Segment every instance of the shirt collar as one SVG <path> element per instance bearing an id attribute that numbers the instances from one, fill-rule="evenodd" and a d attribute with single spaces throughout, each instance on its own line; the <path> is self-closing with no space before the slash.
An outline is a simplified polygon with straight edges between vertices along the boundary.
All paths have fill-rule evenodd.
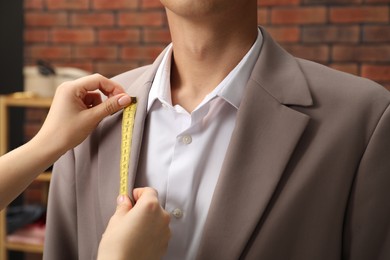
<path id="1" fill-rule="evenodd" d="M 240 105 L 246 85 L 250 77 L 252 71 L 260 52 L 263 41 L 263 37 L 260 30 L 258 28 L 258 36 L 251 48 L 238 64 L 216 87 L 213 91 L 208 94 L 197 108 L 208 102 L 216 97 L 220 97 L 238 109 Z M 163 104 L 172 106 L 170 84 L 171 62 L 172 58 L 173 44 L 171 43 L 168 47 L 160 64 L 157 71 L 149 94 L 147 111 L 149 111 L 154 101 L 158 99 Z"/>
<path id="2" fill-rule="evenodd" d="M 159 99 L 163 104 L 170 105 L 172 104 L 171 97 L 170 83 L 171 65 L 172 56 L 173 44 L 169 44 L 162 60 L 159 66 L 153 81 L 150 91 L 148 99 L 148 104 L 147 111 L 149 111 L 151 107 L 155 100 Z"/>

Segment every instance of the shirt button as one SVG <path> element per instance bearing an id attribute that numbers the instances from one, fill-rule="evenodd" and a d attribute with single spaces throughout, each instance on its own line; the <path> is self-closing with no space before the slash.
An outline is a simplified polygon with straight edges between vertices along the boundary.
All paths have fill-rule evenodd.
<path id="1" fill-rule="evenodd" d="M 181 218 L 183 215 L 183 214 L 182 210 L 181 210 L 177 208 L 172 211 L 172 215 L 177 219 Z"/>
<path id="2" fill-rule="evenodd" d="M 192 137 L 190 135 L 186 135 L 182 137 L 182 142 L 185 144 L 190 144 L 192 141 Z"/>

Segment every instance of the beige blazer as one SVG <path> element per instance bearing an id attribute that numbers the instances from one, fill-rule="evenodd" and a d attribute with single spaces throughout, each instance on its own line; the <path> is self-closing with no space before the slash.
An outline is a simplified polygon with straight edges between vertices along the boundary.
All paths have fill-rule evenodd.
<path id="1" fill-rule="evenodd" d="M 390 94 L 384 88 L 369 80 L 336 71 L 315 63 L 293 57 L 274 42 L 263 28 L 264 42 L 261 52 L 246 88 L 246 92 L 238 111 L 236 124 L 212 200 L 198 254 L 194 259 L 205 260 L 253 259 L 274 260 L 333 260 L 340 259 L 367 260 L 390 259 Z M 83 144 L 67 153 L 56 163 L 50 188 L 47 228 L 44 256 L 46 260 L 94 259 L 101 236 L 116 206 L 116 199 L 119 189 L 119 173 L 121 113 L 117 113 L 101 123 L 97 129 Z M 125 87 L 130 95 L 138 97 L 139 104 L 136 116 L 129 174 L 130 188 L 133 188 L 142 141 L 148 93 L 162 55 L 153 64 L 128 72 L 113 78 Z"/>

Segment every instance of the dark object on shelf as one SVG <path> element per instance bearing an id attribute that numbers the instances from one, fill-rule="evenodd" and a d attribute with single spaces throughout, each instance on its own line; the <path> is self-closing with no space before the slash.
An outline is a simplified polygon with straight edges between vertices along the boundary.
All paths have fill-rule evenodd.
<path id="1" fill-rule="evenodd" d="M 29 224 L 31 224 L 41 219 L 46 213 L 46 208 L 40 205 L 24 205 L 20 206 L 12 206 L 7 208 L 7 234 L 10 234 L 19 229 Z"/>
<path id="2" fill-rule="evenodd" d="M 46 76 L 55 75 L 56 73 L 55 69 L 54 68 L 49 62 L 42 60 L 38 60 L 37 63 L 38 70 L 40 74 Z"/>

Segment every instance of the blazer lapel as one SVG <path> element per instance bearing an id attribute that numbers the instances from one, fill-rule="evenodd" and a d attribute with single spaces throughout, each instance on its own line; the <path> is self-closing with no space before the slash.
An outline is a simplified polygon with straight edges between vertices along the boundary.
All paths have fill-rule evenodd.
<path id="1" fill-rule="evenodd" d="M 305 78 L 295 59 L 274 43 L 270 36 L 262 29 L 264 40 L 262 49 L 259 58 L 246 88 L 246 93 L 241 103 L 237 116 L 236 126 L 232 136 L 208 214 L 200 247 L 198 253 L 197 259 L 239 259 L 247 244 L 251 235 L 262 219 L 268 204 L 271 199 L 286 166 L 309 120 L 308 116 L 294 110 L 286 105 L 310 106 L 312 101 Z"/>
<path id="2" fill-rule="evenodd" d="M 103 121 L 97 130 L 99 146 L 94 149 L 99 149 L 98 156 L 98 207 L 101 221 L 100 231 L 103 232 L 106 225 L 115 210 L 116 205 L 115 201 L 119 193 L 119 174 L 121 135 L 122 116 L 124 112 L 120 111 L 106 120 Z M 123 74 L 118 76 L 113 79 L 124 87 L 129 95 L 137 98 L 137 107 L 133 132 L 129 165 L 129 172 L 128 179 L 129 191 L 133 190 L 136 173 L 138 164 L 138 160 L 141 147 L 148 96 L 149 91 L 155 74 L 158 67 L 165 52 L 165 50 L 150 67 L 146 68 L 142 74 L 137 76 L 130 76 Z"/>

